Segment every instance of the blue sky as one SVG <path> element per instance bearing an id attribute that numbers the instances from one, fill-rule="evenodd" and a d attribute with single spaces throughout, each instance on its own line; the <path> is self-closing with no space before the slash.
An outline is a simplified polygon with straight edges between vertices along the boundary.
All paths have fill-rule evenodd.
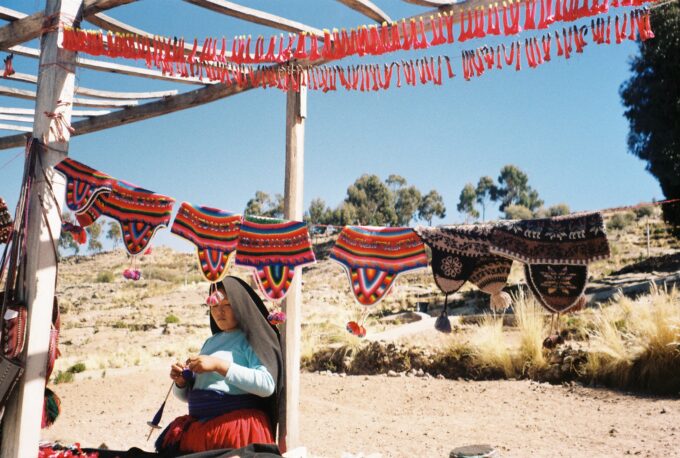
<path id="1" fill-rule="evenodd" d="M 524 62 L 522 72 L 509 68 L 487 72 L 480 78 L 467 82 L 463 79 L 459 51 L 483 44 L 480 40 L 428 49 L 426 55 L 451 55 L 457 76 L 440 86 L 416 86 L 377 92 L 309 92 L 306 127 L 304 200 L 306 208 L 313 197 L 320 197 L 333 208 L 344 199 L 347 187 L 362 173 L 373 173 L 384 179 L 391 174 L 399 174 L 424 192 L 435 189 L 444 196 L 448 216 L 438 223 L 457 223 L 464 219 L 455 209 L 462 186 L 486 174 L 496 178 L 503 164 L 514 164 L 523 169 L 548 206 L 563 202 L 575 210 L 594 210 L 663 198 L 657 182 L 645 169 L 645 163 L 626 152 L 627 123 L 617 90 L 629 76 L 629 61 L 638 48 L 631 42 L 598 46 L 589 42 L 583 54 L 574 54 L 569 61 L 554 56 L 552 61 L 532 71 Z M 71 139 L 70 157 L 115 176 L 176 199 L 240 212 L 258 189 L 272 194 L 283 193 L 285 150 L 285 96 L 281 91 L 259 89 L 196 108 Z M 268 36 L 276 31 L 210 12 L 178 0 L 147 0 L 117 8 L 105 14 L 151 32 L 188 39 L 245 34 Z M 368 19 L 332 0 L 244 1 L 240 2 L 319 28 L 348 27 L 371 23 Z M 191 90 L 196 86 L 174 84 L 78 69 L 77 84 L 93 88 L 128 91 L 168 89 Z M 0 195 L 15 206 L 23 164 L 21 157 L 0 169 Z M 428 10 L 396 0 L 375 0 L 394 20 Z M 416 52 L 351 60 L 346 63 L 374 63 L 422 57 Z M 12 0 L 2 4 L 29 14 L 43 7 L 44 1 Z M 188 250 L 192 247 L 164 230 L 157 233 L 155 243 Z M 37 61 L 17 57 L 14 64 L 16 71 L 36 74 Z M 32 107 L 31 101 L 3 98 L 2 106 Z M 0 167 L 21 150 L 0 150 Z M 4 85 L 34 89 L 28 85 L 3 81 Z"/>

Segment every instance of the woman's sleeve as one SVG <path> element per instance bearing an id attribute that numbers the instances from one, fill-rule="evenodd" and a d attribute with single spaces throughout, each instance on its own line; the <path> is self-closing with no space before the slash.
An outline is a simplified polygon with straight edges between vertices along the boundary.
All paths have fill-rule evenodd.
<path id="1" fill-rule="evenodd" d="M 184 402 L 188 402 L 187 392 L 188 394 L 188 387 L 186 386 L 183 388 L 178 387 L 177 384 L 173 383 L 173 386 L 172 391 L 175 397 Z"/>
<path id="2" fill-rule="evenodd" d="M 248 363 L 248 367 L 234 363 L 231 364 L 225 378 L 227 383 L 236 387 L 242 390 L 261 397 L 267 397 L 273 394 L 275 389 L 275 383 L 272 376 L 267 369 L 261 362 L 249 344 L 245 352 Z"/>

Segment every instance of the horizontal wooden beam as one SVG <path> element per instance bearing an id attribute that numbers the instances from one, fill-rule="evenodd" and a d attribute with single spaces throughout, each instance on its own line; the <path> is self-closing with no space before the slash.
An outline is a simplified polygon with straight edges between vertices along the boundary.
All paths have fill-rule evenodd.
<path id="1" fill-rule="evenodd" d="M 32 126 L 23 126 L 10 124 L 0 123 L 0 130 L 7 130 L 25 132 L 32 132 L 33 129 Z"/>
<path id="2" fill-rule="evenodd" d="M 426 7 L 433 7 L 437 8 L 450 6 L 458 4 L 462 5 L 466 5 L 468 3 L 467 0 L 459 0 L 455 1 L 449 0 L 402 0 L 408 3 Z"/>
<path id="3" fill-rule="evenodd" d="M 120 99 L 125 100 L 132 99 L 136 100 L 141 99 L 147 99 L 160 98 L 175 95 L 179 92 L 176 90 L 159 91 L 145 92 L 123 92 L 100 90 L 82 87 L 76 87 L 76 93 L 82 95 L 99 98 Z M 37 84 L 37 76 L 20 73 L 15 73 L 9 76 L 0 76 L 5 79 Z"/>
<path id="4" fill-rule="evenodd" d="M 191 77 L 172 76 L 168 74 L 164 75 L 160 71 L 108 62 L 89 59 L 78 57 L 76 60 L 76 64 L 81 67 L 99 71 L 121 74 L 159 80 L 177 82 L 185 84 L 204 85 L 213 83 L 207 80 L 200 80 L 199 78 Z M 10 51 L 18 55 L 35 58 L 39 58 L 41 52 L 37 49 L 19 45 L 10 48 Z"/>
<path id="5" fill-rule="evenodd" d="M 43 28 L 58 24 L 58 18 L 53 18 L 49 21 L 42 10 L 31 15 L 18 18 L 12 22 L 0 28 L 0 49 L 8 49 L 13 46 L 38 38 L 41 35 Z M 86 17 L 115 7 L 121 5 L 131 3 L 137 0 L 84 0 L 81 12 L 81 17 Z M 6 7 L 3 11 L 4 17 L 11 18 L 14 13 L 18 13 Z"/>
<path id="6" fill-rule="evenodd" d="M 34 122 L 34 117 L 23 116 L 6 114 L 0 114 L 0 120 L 11 121 L 23 122 L 32 123 Z"/>
<path id="7" fill-rule="evenodd" d="M 356 11 L 374 20 L 379 23 L 385 22 L 390 23 L 392 22 L 391 18 L 372 2 L 369 0 L 338 0 L 339 2 Z"/>
<path id="8" fill-rule="evenodd" d="M 18 19 L 22 19 L 28 16 L 27 14 L 2 6 L 0 6 L 0 19 L 12 22 Z"/>
<path id="9" fill-rule="evenodd" d="M 247 7 L 224 0 L 184 0 L 187 2 L 210 10 L 215 12 L 233 17 L 250 22 L 294 33 L 306 32 L 320 39 L 323 39 L 323 32 L 319 29 L 294 21 L 259 10 Z"/>
<path id="10" fill-rule="evenodd" d="M 110 108 L 117 108 L 135 106 L 139 104 L 137 100 L 109 100 L 83 99 L 74 97 L 73 101 L 74 105 L 79 106 Z M 34 91 L 9 87 L 5 86 L 0 86 L 0 95 L 31 100 L 36 100 L 36 92 Z"/>
<path id="11" fill-rule="evenodd" d="M 72 117 L 83 117 L 98 116 L 105 115 L 111 113 L 111 110 L 72 110 Z M 2 107 L 0 107 L 0 113 L 5 114 L 34 115 L 35 111 L 33 108 Z"/>

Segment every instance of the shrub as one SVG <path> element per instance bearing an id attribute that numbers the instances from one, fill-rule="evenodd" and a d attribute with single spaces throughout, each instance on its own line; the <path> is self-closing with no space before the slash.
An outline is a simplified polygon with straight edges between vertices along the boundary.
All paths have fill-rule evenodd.
<path id="1" fill-rule="evenodd" d="M 58 371 L 55 376 L 54 379 L 54 384 L 66 383 L 70 383 L 73 382 L 74 378 L 74 374 L 73 372 L 65 371 L 67 372 Z"/>
<path id="2" fill-rule="evenodd" d="M 652 217 L 656 215 L 656 210 L 654 206 L 648 205 L 650 206 L 646 206 L 634 209 L 634 212 L 638 219 L 644 218 L 647 217 Z"/>
<path id="3" fill-rule="evenodd" d="M 111 326 L 116 329 L 120 329 L 127 328 L 127 324 L 121 321 L 117 321 Z"/>
<path id="4" fill-rule="evenodd" d="M 613 215 L 607 224 L 607 230 L 622 230 L 626 228 L 632 224 L 635 220 L 635 215 L 629 211 L 625 213 L 617 213 Z"/>
<path id="5" fill-rule="evenodd" d="M 168 314 L 170 315 L 166 316 L 165 321 L 166 324 L 176 324 L 180 322 L 180 319 L 176 316 L 173 314 Z"/>
<path id="6" fill-rule="evenodd" d="M 564 203 L 560 203 L 560 204 L 555 205 L 548 208 L 547 212 L 549 217 L 553 217 L 557 216 L 566 215 L 570 213 L 570 209 L 568 205 Z"/>
<path id="7" fill-rule="evenodd" d="M 505 219 L 529 219 L 533 218 L 533 214 L 531 210 L 525 206 L 519 205 L 511 205 L 505 208 Z"/>
<path id="8" fill-rule="evenodd" d="M 103 271 L 98 273 L 96 277 L 95 282 L 100 283 L 110 283 L 114 281 L 114 276 L 113 272 L 109 271 Z"/>
<path id="9" fill-rule="evenodd" d="M 67 372 L 69 372 L 73 374 L 78 373 L 80 373 L 86 370 L 86 366 L 84 363 L 80 362 L 75 364 L 68 369 L 67 368 Z"/>

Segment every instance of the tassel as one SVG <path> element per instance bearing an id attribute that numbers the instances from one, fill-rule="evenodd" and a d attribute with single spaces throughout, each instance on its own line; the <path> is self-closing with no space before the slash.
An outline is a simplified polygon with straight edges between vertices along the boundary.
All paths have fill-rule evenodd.
<path id="1" fill-rule="evenodd" d="M 637 11 L 631 11 L 630 14 L 630 21 L 629 19 L 630 27 L 630 31 L 628 37 L 629 41 L 635 41 L 636 37 L 635 27 L 637 15 Z"/>
<path id="2" fill-rule="evenodd" d="M 129 280 L 137 281 L 141 279 L 141 271 L 140 271 L 136 269 L 132 269 L 128 268 L 129 269 L 125 269 L 123 273 L 123 277 Z"/>
<path id="3" fill-rule="evenodd" d="M 447 37 L 446 42 L 449 44 L 454 43 L 453 19 L 453 13 L 451 12 L 447 13 L 445 12 L 443 17 L 446 27 L 447 33 Z"/>
<path id="4" fill-rule="evenodd" d="M 517 52 L 515 58 L 516 56 L 516 64 L 515 68 L 517 72 L 521 70 L 521 42 L 517 40 L 516 44 Z"/>
<path id="5" fill-rule="evenodd" d="M 349 333 L 356 336 L 361 338 L 365 337 L 366 333 L 364 326 L 359 325 L 356 321 L 351 321 L 347 323 L 346 328 Z"/>
<path id="6" fill-rule="evenodd" d="M 396 86 L 397 84 L 397 88 L 401 88 L 401 65 L 398 63 L 396 63 L 392 64 L 397 66 L 396 77 L 397 75 L 397 81 Z"/>
<path id="7" fill-rule="evenodd" d="M 524 30 L 531 30 L 536 29 L 535 19 L 536 5 L 536 0 L 525 0 L 525 17 Z"/>
<path id="8" fill-rule="evenodd" d="M 496 53 L 496 62 L 497 60 L 496 67 L 498 69 L 502 69 L 501 49 L 501 45 L 497 45 L 495 55 Z"/>
<path id="9" fill-rule="evenodd" d="M 267 319 L 270 324 L 274 326 L 277 325 L 285 323 L 286 319 L 286 315 L 284 312 L 280 311 L 273 311 L 268 315 Z"/>
<path id="10" fill-rule="evenodd" d="M 506 65 L 510 65 L 513 63 L 514 59 L 515 44 L 514 41 L 511 45 L 510 50 L 510 55 L 508 56 L 506 52 L 506 48 L 505 44 L 500 45 L 502 46 L 502 47 Z"/>
<path id="11" fill-rule="evenodd" d="M 492 69 L 494 65 L 495 57 L 492 52 L 488 52 L 490 51 L 485 47 L 484 46 L 482 53 L 483 51 L 483 56 L 485 61 L 487 65 L 487 69 Z"/>
<path id="12" fill-rule="evenodd" d="M 311 43 L 309 55 L 309 59 L 312 63 L 313 62 L 321 58 L 321 54 L 319 52 L 318 47 L 318 43 L 316 37 L 311 36 Z"/>
<path id="13" fill-rule="evenodd" d="M 87 234 L 84 228 L 80 226 L 67 222 L 63 222 L 62 225 L 62 230 L 71 233 L 73 238 L 79 245 L 83 245 L 87 240 Z"/>
<path id="14" fill-rule="evenodd" d="M 535 68 L 536 66 L 535 59 L 534 61 L 532 48 L 529 43 L 529 39 L 525 39 L 524 45 L 525 55 L 528 64 L 530 68 Z"/>
<path id="15" fill-rule="evenodd" d="M 563 55 L 564 53 L 561 43 L 559 34 L 556 30 L 555 34 L 557 47 L 557 55 L 558 57 Z"/>
<path id="16" fill-rule="evenodd" d="M 461 10 L 460 17 L 460 33 L 458 38 L 458 42 L 463 42 L 471 38 L 472 22 L 471 10 L 468 10 L 467 15 L 467 32 L 465 29 L 465 13 Z"/>
<path id="17" fill-rule="evenodd" d="M 303 31 L 298 34 L 298 38 L 296 50 L 293 56 L 297 59 L 303 59 L 307 58 L 306 45 L 306 33 Z"/>
<path id="18" fill-rule="evenodd" d="M 448 73 L 448 78 L 450 79 L 454 77 L 455 77 L 451 64 L 450 59 L 448 56 L 444 56 L 444 58 L 446 61 Z M 396 74 L 399 75 L 399 73 Z"/>
<path id="19" fill-rule="evenodd" d="M 16 72 L 13 68 L 13 60 L 14 54 L 9 54 L 3 61 L 5 66 L 3 74 L 3 77 L 7 77 L 12 75 Z"/>
<path id="20" fill-rule="evenodd" d="M 444 307 L 440 315 L 435 322 L 435 329 L 440 332 L 447 334 L 452 332 L 452 328 L 450 320 L 448 316 L 448 294 L 446 294 L 445 299 Z"/>
<path id="21" fill-rule="evenodd" d="M 569 60 L 572 49 L 572 31 L 573 30 L 569 29 L 568 33 L 563 29 L 564 51 L 566 60 L 567 58 Z"/>
<path id="22" fill-rule="evenodd" d="M 536 37 L 532 37 L 532 46 L 534 51 L 534 55 L 537 63 L 538 65 L 542 65 L 544 63 L 543 58 L 541 53 L 541 49 L 538 44 L 538 41 Z"/>
<path id="23" fill-rule="evenodd" d="M 510 295 L 504 291 L 500 291 L 500 292 L 492 294 L 490 298 L 490 306 L 491 310 L 495 313 L 501 313 L 503 312 L 512 305 L 512 300 Z"/>
<path id="24" fill-rule="evenodd" d="M 474 13 L 475 19 L 475 24 L 474 37 L 479 38 L 483 38 L 487 35 L 484 30 L 484 11 L 483 7 L 478 9 L 475 9 Z"/>
<path id="25" fill-rule="evenodd" d="M 551 60 L 550 54 L 551 50 L 551 37 L 552 36 L 548 35 L 542 37 L 542 44 L 544 56 L 543 58 L 546 62 Z"/>
<path id="26" fill-rule="evenodd" d="M 487 35 L 500 35 L 500 20 L 498 6 L 496 5 L 493 6 L 489 5 L 487 12 Z"/>

